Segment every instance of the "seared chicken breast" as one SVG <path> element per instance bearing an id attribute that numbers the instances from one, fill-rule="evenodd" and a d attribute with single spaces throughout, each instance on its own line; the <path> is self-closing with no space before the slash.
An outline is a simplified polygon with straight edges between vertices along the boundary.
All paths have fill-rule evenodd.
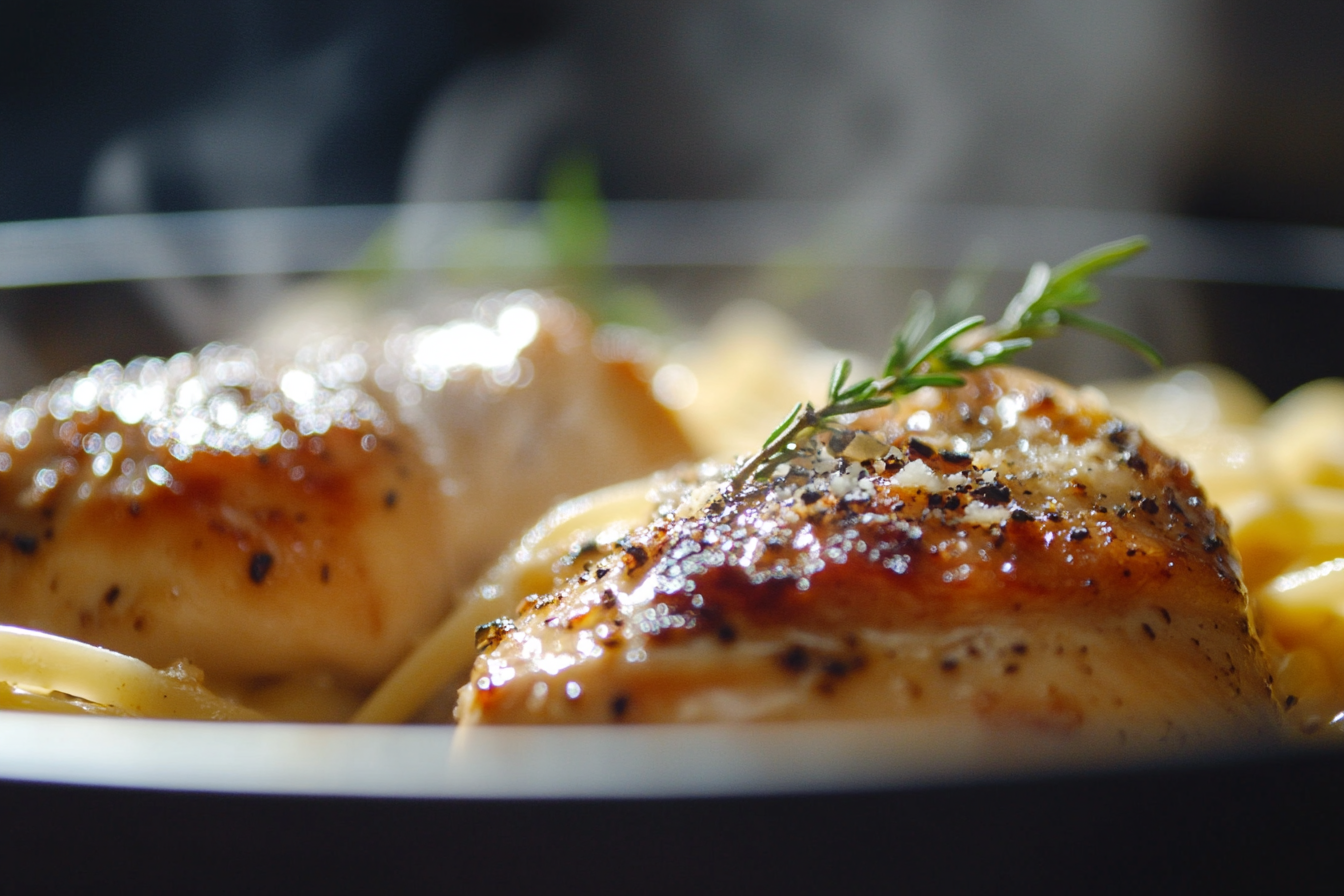
<path id="1" fill-rule="evenodd" d="M 1275 730 L 1277 716 L 1225 523 L 1180 460 L 1167 455 L 1107 410 L 1101 397 L 1022 370 L 1001 368 L 973 374 L 962 388 L 918 391 L 895 406 L 865 413 L 757 481 L 734 483 L 732 468 L 711 464 L 653 478 L 643 524 L 610 531 L 586 506 L 587 524 L 557 560 L 541 549 L 556 540 L 534 532 L 481 588 L 494 605 L 520 600 L 517 615 L 482 626 L 469 683 L 461 689 L 456 714 L 462 723 L 672 722 L 841 718 L 959 719 L 994 730 L 1023 730 L 1116 744 L 1192 743 Z M 555 573 L 534 595 L 540 559 Z"/>
<path id="2" fill-rule="evenodd" d="M 210 687 L 271 709 L 264 694 L 286 693 L 279 714 L 339 718 L 409 650 L 501 549 L 556 499 L 685 459 L 687 449 L 676 427 L 628 365 L 597 360 L 586 321 L 567 304 L 529 294 L 484 303 L 460 321 L 324 339 L 277 358 L 237 345 L 211 345 L 193 354 L 105 363 L 60 379 L 0 408 L 0 622 L 35 628 L 117 650 L 161 667 L 184 659 L 204 670 Z M 322 706 L 318 691 L 338 693 Z"/>

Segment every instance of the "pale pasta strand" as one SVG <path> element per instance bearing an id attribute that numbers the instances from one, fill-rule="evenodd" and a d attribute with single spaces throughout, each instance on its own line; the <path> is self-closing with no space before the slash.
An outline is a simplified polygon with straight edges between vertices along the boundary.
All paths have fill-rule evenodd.
<path id="1" fill-rule="evenodd" d="M 50 697 L 50 693 L 67 694 L 115 714 L 154 718 L 217 720 L 258 720 L 262 716 L 209 692 L 188 674 L 185 666 L 174 667 L 183 674 L 158 670 L 132 657 L 57 636 L 10 626 L 0 626 L 0 681 L 7 683 L 6 693 L 0 693 L 0 705 L 15 708 L 67 711 L 80 705 Z"/>

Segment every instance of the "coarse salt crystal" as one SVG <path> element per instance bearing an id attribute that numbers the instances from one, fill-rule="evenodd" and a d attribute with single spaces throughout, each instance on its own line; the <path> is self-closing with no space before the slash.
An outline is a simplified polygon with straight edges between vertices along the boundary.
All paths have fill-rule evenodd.
<path id="1" fill-rule="evenodd" d="M 973 500 L 967 506 L 963 514 L 963 520 L 971 524 L 987 526 L 1004 524 L 1009 520 L 1010 512 L 1007 507 L 998 507 L 987 505 L 977 500 Z"/>
<path id="2" fill-rule="evenodd" d="M 946 487 L 943 478 L 921 460 L 915 460 L 902 468 L 892 479 L 893 484 L 903 488 L 923 489 L 929 492 L 942 492 Z"/>
<path id="3" fill-rule="evenodd" d="M 830 490 L 832 494 L 838 497 L 842 497 L 854 490 L 858 482 L 857 476 L 853 474 L 846 474 L 832 477 L 830 484 Z"/>
<path id="4" fill-rule="evenodd" d="M 718 485 L 712 481 L 701 485 L 692 491 L 676 510 L 676 516 L 680 518 L 688 518 L 696 515 L 707 506 L 718 492 Z"/>

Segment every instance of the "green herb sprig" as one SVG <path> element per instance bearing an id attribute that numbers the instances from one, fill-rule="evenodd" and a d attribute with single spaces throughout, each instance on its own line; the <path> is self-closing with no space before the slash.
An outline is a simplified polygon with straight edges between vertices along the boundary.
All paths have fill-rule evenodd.
<path id="1" fill-rule="evenodd" d="M 801 444 L 821 431 L 835 431 L 830 422 L 839 417 L 886 406 L 901 396 L 925 386 L 954 387 L 965 384 L 958 372 L 1004 363 L 1032 346 L 1036 340 L 1053 336 L 1065 325 L 1086 330 L 1129 348 L 1156 367 L 1163 363 L 1159 354 L 1148 342 L 1115 326 L 1081 314 L 1076 309 L 1096 303 L 1100 295 L 1089 277 L 1128 259 L 1147 248 L 1147 239 L 1137 236 L 1094 247 L 1053 268 L 1039 261 L 1031 267 L 1021 290 L 1012 298 L 999 321 L 989 323 L 979 314 L 947 324 L 947 303 L 941 308 L 926 294 L 919 294 L 904 324 L 897 330 L 880 375 L 849 383 L 853 364 L 848 358 L 838 363 L 832 372 L 825 405 L 819 410 L 810 403 L 799 403 L 769 436 L 760 451 L 741 462 L 733 478 L 735 488 L 753 479 L 765 478 L 774 467 L 797 456 Z M 964 303 L 956 303 L 955 316 L 968 309 Z"/>

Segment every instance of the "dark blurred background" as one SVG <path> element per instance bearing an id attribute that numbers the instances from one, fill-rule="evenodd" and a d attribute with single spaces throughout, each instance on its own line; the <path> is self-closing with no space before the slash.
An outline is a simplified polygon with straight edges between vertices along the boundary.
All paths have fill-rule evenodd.
<path id="1" fill-rule="evenodd" d="M 535 198 L 553 161 L 578 150 L 592 155 L 608 199 L 779 199 L 1068 207 L 1344 228 L 1344 6 L 1323 3 L 1091 2 L 676 2 L 626 4 L 557 0 L 385 0 L 381 3 L 224 0 L 206 4 L 128 0 L 118 3 L 9 4 L 0 36 L 0 221 L 103 214 L 308 205 Z M 1344 338 L 1344 307 L 1333 289 L 1190 284 L 1180 294 L 1203 329 L 1190 353 L 1230 363 L 1274 396 L 1311 377 L 1344 373 L 1334 346 Z"/>

